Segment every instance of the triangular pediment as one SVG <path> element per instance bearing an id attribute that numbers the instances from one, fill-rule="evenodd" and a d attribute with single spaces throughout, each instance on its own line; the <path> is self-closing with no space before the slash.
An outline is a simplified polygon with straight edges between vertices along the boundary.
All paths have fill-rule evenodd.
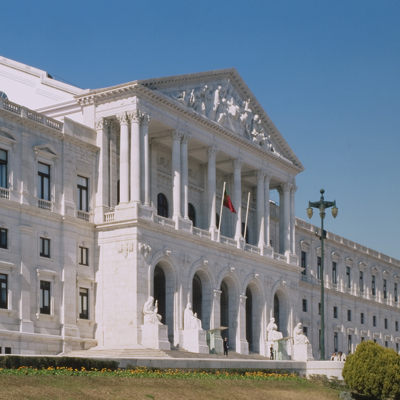
<path id="1" fill-rule="evenodd" d="M 35 146 L 34 149 L 35 153 L 47 158 L 54 159 L 58 158 L 60 155 L 60 153 L 56 151 L 54 147 L 53 146 L 49 144 L 47 144 L 43 145 Z"/>
<path id="2" fill-rule="evenodd" d="M 201 73 L 138 81 L 138 83 L 167 97 L 186 111 L 190 111 L 229 130 L 274 154 L 290 161 L 302 170 L 304 169 L 301 163 L 263 109 L 238 73 L 235 69 L 227 69 Z"/>

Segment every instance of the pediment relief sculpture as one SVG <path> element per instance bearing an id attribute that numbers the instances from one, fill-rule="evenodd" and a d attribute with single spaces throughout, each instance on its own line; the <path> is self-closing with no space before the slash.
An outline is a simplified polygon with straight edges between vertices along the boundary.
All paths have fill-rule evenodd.
<path id="1" fill-rule="evenodd" d="M 260 116 L 253 112 L 250 99 L 242 100 L 230 83 L 224 84 L 204 84 L 183 88 L 173 91 L 169 91 L 164 93 L 185 107 L 191 109 L 197 113 L 215 122 L 236 132 L 240 135 L 250 140 L 254 143 L 274 153 L 278 153 L 276 148 L 273 144 L 270 136 L 265 128 Z"/>

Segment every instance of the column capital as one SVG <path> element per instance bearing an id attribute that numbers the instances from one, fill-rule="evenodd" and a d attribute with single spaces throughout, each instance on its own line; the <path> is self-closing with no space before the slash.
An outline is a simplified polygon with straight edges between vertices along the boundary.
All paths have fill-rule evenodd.
<path id="1" fill-rule="evenodd" d="M 269 183 L 270 179 L 271 181 L 272 175 L 269 171 L 264 171 L 265 175 L 264 174 L 265 181 Z"/>
<path id="2" fill-rule="evenodd" d="M 244 163 L 242 159 L 238 158 L 239 159 L 235 159 L 232 163 L 233 167 L 236 169 L 241 169 Z"/>
<path id="3" fill-rule="evenodd" d="M 111 125 L 111 120 L 107 119 L 103 117 L 96 119 L 95 124 L 95 129 L 97 130 L 101 130 Z"/>
<path id="4" fill-rule="evenodd" d="M 133 111 L 129 111 L 126 113 L 131 123 L 141 123 L 143 120 L 143 113 L 138 110 L 131 110 Z"/>
<path id="5" fill-rule="evenodd" d="M 182 133 L 181 140 L 183 145 L 184 144 L 188 144 L 189 140 L 191 139 L 191 135 L 187 134 L 189 133 L 183 132 Z"/>
<path id="6" fill-rule="evenodd" d="M 150 141 L 149 145 L 152 150 L 156 150 L 158 146 L 158 141 L 156 139 L 152 138 L 151 140 L 150 138 Z"/>
<path id="7" fill-rule="evenodd" d="M 256 176 L 258 180 L 264 180 L 266 173 L 264 170 L 256 170 L 258 171 L 254 171 L 254 175 Z"/>
<path id="8" fill-rule="evenodd" d="M 116 116 L 121 126 L 122 125 L 127 125 L 128 123 L 128 117 L 126 112 L 122 112 L 124 113 L 118 114 Z"/>
<path id="9" fill-rule="evenodd" d="M 284 192 L 286 192 L 291 190 L 293 185 L 290 183 L 288 182 L 286 182 L 282 184 L 281 187 Z"/>
<path id="10" fill-rule="evenodd" d="M 172 140 L 177 141 L 179 140 L 180 141 L 184 133 L 185 132 L 183 132 L 179 130 L 174 130 L 171 132 L 171 136 Z"/>
<path id="11" fill-rule="evenodd" d="M 207 151 L 208 157 L 209 159 L 213 157 L 216 157 L 216 155 L 219 151 L 218 147 L 214 146 L 209 146 L 211 147 L 208 147 Z"/>
<path id="12" fill-rule="evenodd" d="M 291 193 L 294 194 L 295 194 L 296 190 L 297 192 L 298 187 L 294 184 L 292 184 L 291 189 Z"/>
<path id="13" fill-rule="evenodd" d="M 142 126 L 148 126 L 148 125 L 151 120 L 151 118 L 149 114 L 144 112 L 140 112 L 142 117 Z"/>

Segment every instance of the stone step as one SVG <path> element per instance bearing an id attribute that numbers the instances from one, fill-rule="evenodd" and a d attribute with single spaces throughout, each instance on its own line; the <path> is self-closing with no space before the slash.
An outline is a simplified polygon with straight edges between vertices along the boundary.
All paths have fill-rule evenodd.
<path id="1" fill-rule="evenodd" d="M 108 349 L 90 350 L 72 351 L 64 354 L 60 354 L 60 356 L 77 357 L 85 357 L 89 358 L 93 357 L 100 358 L 118 358 L 122 357 L 127 358 L 161 358 L 159 357 L 168 358 L 172 357 L 163 351 L 154 349 L 142 349 Z"/>

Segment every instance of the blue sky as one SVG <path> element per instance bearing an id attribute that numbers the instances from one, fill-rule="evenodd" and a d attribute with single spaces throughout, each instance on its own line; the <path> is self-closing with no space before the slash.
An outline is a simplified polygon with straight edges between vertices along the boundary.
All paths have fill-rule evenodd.
<path id="1" fill-rule="evenodd" d="M 336 221 L 328 215 L 325 225 L 328 230 L 400 260 L 399 224 L 400 220 L 400 156 L 400 1 L 339 0 L 222 1 L 92 1 L 16 0 L 1 5 L 2 33 L 0 40 L 0 55 L 46 70 L 52 75 L 83 88 L 98 88 L 140 79 L 235 67 L 306 168 L 297 178 L 296 215 L 305 220 L 308 201 L 318 201 L 320 188 L 324 188 L 326 201 L 336 199 L 339 211 Z M 320 220 L 316 213 L 311 222 L 318 225 Z"/>

